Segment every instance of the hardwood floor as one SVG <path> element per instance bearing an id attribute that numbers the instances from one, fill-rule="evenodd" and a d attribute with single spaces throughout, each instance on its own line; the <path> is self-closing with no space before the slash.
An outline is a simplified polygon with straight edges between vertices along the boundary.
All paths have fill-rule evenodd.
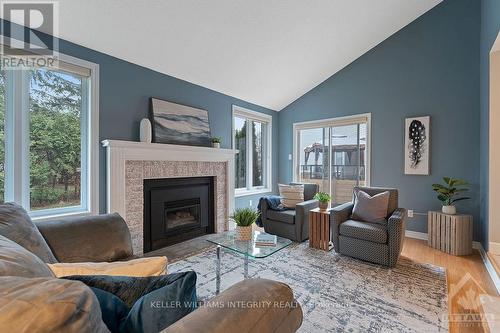
<path id="1" fill-rule="evenodd" d="M 417 262 L 432 264 L 446 268 L 447 274 L 447 281 L 449 298 L 448 302 L 450 318 L 450 332 L 488 332 L 483 323 L 478 320 L 474 322 L 474 320 L 480 318 L 478 315 L 482 315 L 482 308 L 479 304 L 478 298 L 480 294 L 488 294 L 492 296 L 498 296 L 496 289 L 486 270 L 481 257 L 478 251 L 474 249 L 474 254 L 467 256 L 455 256 L 444 253 L 428 246 L 426 241 L 407 238 L 406 237 L 402 255 Z M 455 320 L 460 320 L 466 318 L 468 322 L 452 322 Z"/>

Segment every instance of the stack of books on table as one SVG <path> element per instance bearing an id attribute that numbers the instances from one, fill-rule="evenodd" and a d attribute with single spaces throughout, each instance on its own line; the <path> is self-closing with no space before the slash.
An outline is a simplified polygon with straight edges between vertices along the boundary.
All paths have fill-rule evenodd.
<path id="1" fill-rule="evenodd" d="M 276 246 L 277 244 L 277 237 L 278 236 L 265 233 L 261 233 L 255 236 L 255 245 L 258 246 Z"/>

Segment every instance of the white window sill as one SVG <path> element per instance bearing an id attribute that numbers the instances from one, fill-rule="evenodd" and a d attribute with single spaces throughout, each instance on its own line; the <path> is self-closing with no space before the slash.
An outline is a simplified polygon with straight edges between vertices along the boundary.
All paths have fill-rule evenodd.
<path id="1" fill-rule="evenodd" d="M 71 212 L 48 215 L 38 216 L 31 217 L 32 221 L 36 222 L 49 221 L 56 221 L 59 219 L 69 217 L 76 217 L 83 216 L 96 215 L 99 213 L 95 213 L 88 211 L 74 211 L 76 212 Z"/>
<path id="2" fill-rule="evenodd" d="M 239 189 L 235 190 L 235 196 L 236 198 L 241 197 L 259 194 L 270 193 L 274 192 L 268 188 L 261 188 L 259 189 L 253 189 L 249 190 L 245 189 Z"/>

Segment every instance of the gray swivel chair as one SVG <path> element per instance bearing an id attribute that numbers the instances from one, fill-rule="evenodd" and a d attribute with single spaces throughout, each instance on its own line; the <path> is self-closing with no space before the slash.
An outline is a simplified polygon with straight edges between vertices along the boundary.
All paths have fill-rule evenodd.
<path id="1" fill-rule="evenodd" d="M 291 210 L 277 211 L 269 209 L 267 204 L 264 199 L 261 203 L 261 217 L 265 232 L 300 242 L 307 240 L 309 237 L 308 227 L 309 211 L 315 208 L 319 207 L 319 202 L 313 199 L 314 195 L 319 191 L 319 185 L 315 184 L 304 184 L 304 202 L 297 204 L 295 210 Z M 300 183 L 291 183 L 292 186 Z"/>
<path id="2" fill-rule="evenodd" d="M 332 209 L 330 213 L 330 222 L 332 230 L 332 239 L 335 251 L 341 254 L 390 267 L 394 267 L 396 264 L 402 249 L 403 245 L 407 212 L 405 208 L 398 208 L 398 189 L 382 188 L 355 187 L 358 189 L 365 192 L 371 196 L 378 194 L 385 191 L 390 192 L 386 223 L 382 224 L 351 220 L 351 216 L 354 204 L 351 202 L 343 204 Z"/>

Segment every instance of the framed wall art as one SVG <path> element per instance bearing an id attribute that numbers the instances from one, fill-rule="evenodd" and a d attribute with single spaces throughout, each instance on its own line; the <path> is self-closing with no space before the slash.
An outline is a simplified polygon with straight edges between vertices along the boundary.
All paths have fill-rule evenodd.
<path id="1" fill-rule="evenodd" d="M 197 146 L 211 146 L 211 133 L 208 112 L 205 110 L 183 105 L 170 102 L 155 98 L 151 98 L 151 118 L 153 130 L 153 142 L 158 143 L 162 143 Z"/>
<path id="2" fill-rule="evenodd" d="M 428 116 L 421 117 L 406 118 L 405 123 L 405 161 L 404 159 L 405 174 L 410 175 L 430 175 L 430 117 Z"/>

